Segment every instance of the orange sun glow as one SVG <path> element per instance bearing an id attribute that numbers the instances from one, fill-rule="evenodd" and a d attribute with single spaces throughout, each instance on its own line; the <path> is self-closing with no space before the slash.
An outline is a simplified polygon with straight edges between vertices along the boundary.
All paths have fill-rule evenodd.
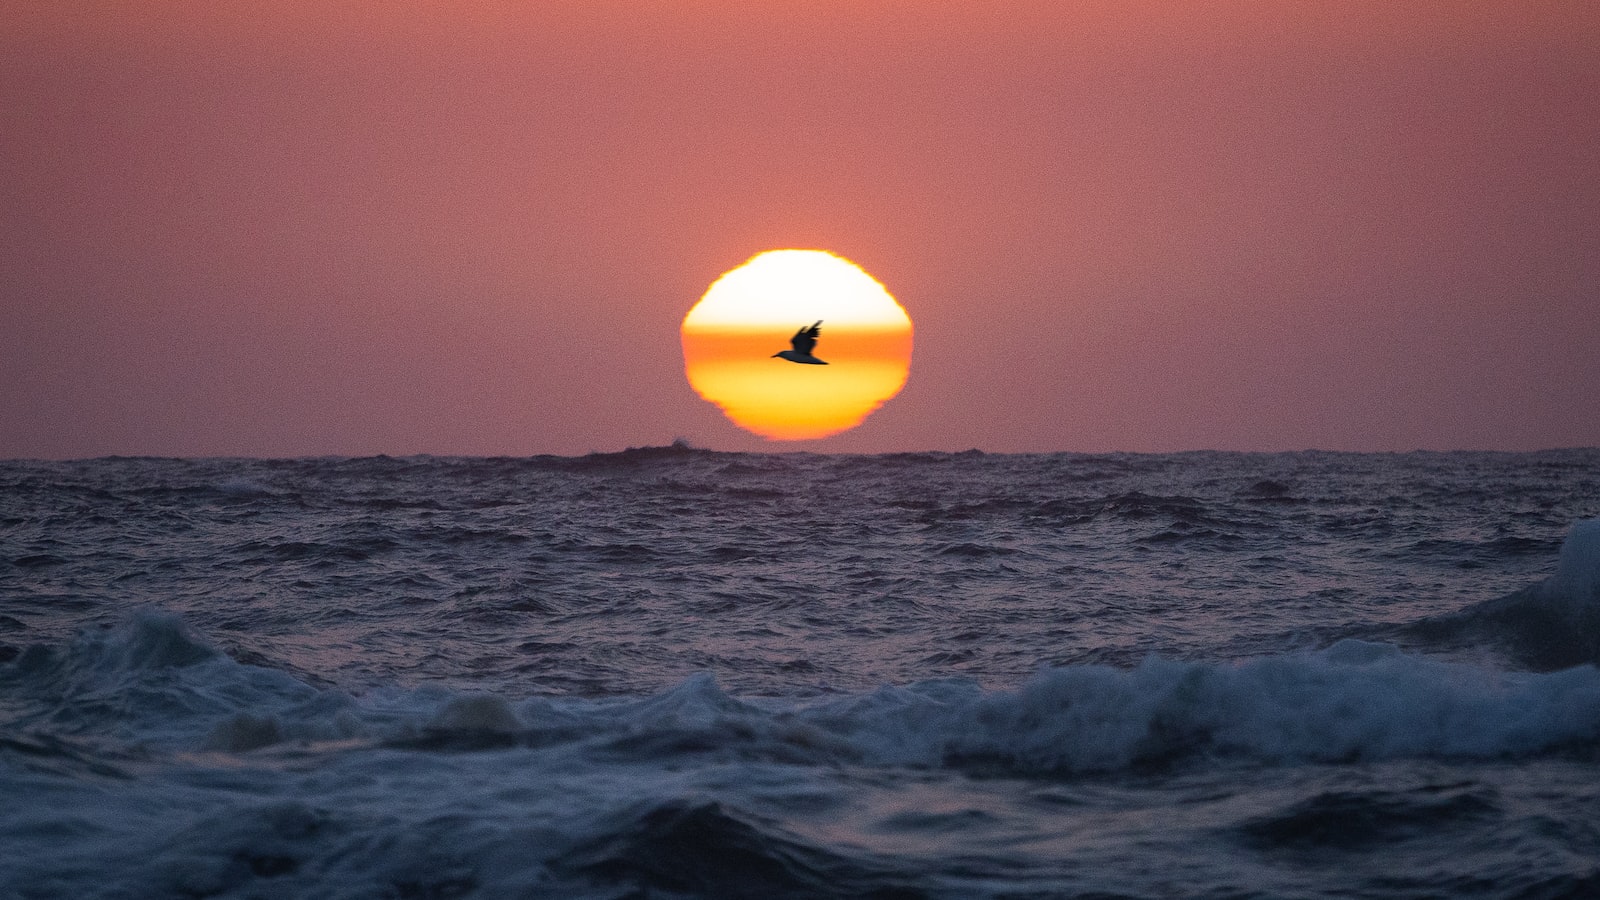
<path id="1" fill-rule="evenodd" d="M 773 440 L 818 439 L 853 428 L 900 390 L 908 378 L 912 346 L 912 323 L 906 312 L 879 282 L 853 263 L 825 251 L 788 249 L 764 252 L 718 278 L 684 319 L 681 334 L 688 382 L 702 398 L 715 404 L 739 427 Z M 828 365 L 799 364 L 773 355 L 790 349 L 796 331 L 822 322 L 813 355 Z"/>

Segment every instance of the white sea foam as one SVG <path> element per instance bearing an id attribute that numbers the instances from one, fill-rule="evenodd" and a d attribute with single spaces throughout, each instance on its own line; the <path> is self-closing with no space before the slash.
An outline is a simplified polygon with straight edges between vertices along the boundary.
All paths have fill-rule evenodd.
<path id="1" fill-rule="evenodd" d="M 1600 671 L 1589 665 L 1555 673 L 1506 672 L 1415 655 L 1384 644 L 1345 640 L 1323 651 L 1282 655 L 1233 664 L 1149 659 L 1134 668 L 1087 665 L 1044 670 L 1015 690 L 985 690 L 969 680 L 945 679 L 814 701 L 745 701 L 730 696 L 706 673 L 658 695 L 631 701 L 534 698 L 516 701 L 498 695 L 429 689 L 384 693 L 367 700 L 315 689 L 277 672 L 240 664 L 212 651 L 169 616 L 141 615 L 115 631 L 85 636 L 57 666 L 36 674 L 65 696 L 52 715 L 87 696 L 93 699 L 69 725 L 115 730 L 131 738 L 227 752 L 355 739 L 388 744 L 453 735 L 654 758 L 706 755 L 927 767 L 996 766 L 1021 773 L 1079 773 L 1235 759 L 1277 764 L 1426 757 L 1519 757 L 1600 742 Z M 103 677 L 108 664 L 122 673 L 116 681 Z M 118 721 L 92 723 L 111 709 Z"/>
<path id="2" fill-rule="evenodd" d="M 1278 763 L 1432 757 L 1520 756 L 1600 741 L 1600 672 L 1590 666 L 1552 674 L 1502 673 L 1405 654 L 1389 646 L 1347 640 L 1323 652 L 1276 657 L 1229 665 L 1150 660 L 1130 670 L 1092 665 L 1045 671 L 1016 691 L 987 693 L 951 685 L 889 690 L 839 703 L 831 725 L 851 731 L 868 755 L 887 762 L 927 765 L 984 760 L 1027 773 L 1109 771 L 1140 765 L 1232 758 Z"/>
<path id="3" fill-rule="evenodd" d="M 1552 587 L 1573 601 L 1586 604 L 1600 604 L 1600 517 L 1579 522 L 1574 525 L 1563 543 L 1556 573 L 1551 581 Z"/>
<path id="4" fill-rule="evenodd" d="M 1600 886 L 1596 764 L 1600 762 L 1600 547 L 1598 450 L 1535 454 L 1053 456 L 728 454 L 659 448 L 579 459 L 153 460 L 0 465 L 0 847 L 0 896 L 1131 896 L 1433 896 L 1450 884 L 1497 896 L 1592 896 Z M 1364 865 L 1347 866 L 1355 833 Z"/>

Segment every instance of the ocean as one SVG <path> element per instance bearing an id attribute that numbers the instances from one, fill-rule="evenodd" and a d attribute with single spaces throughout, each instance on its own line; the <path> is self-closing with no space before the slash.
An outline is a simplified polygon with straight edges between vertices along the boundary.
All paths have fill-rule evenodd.
<path id="1" fill-rule="evenodd" d="M 0 898 L 810 898 L 1600 898 L 1600 449 L 1524 453 L 822 454 L 713 452 L 676 445 L 576 457 L 480 458 L 154 459 L 0 462 Z"/>

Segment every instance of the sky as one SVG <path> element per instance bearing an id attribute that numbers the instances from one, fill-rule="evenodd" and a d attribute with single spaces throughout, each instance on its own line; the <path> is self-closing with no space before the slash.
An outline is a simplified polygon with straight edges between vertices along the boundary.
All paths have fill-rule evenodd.
<path id="1" fill-rule="evenodd" d="M 273 2 L 0 2 L 0 453 L 0 457 L 586 453 L 684 440 L 712 449 L 828 452 L 1529 449 L 1600 444 L 1600 3 L 1492 0 L 910 2 L 711 0 L 654 3 L 292 0 Z M 683 317 L 716 278 L 762 250 L 824 248 L 859 264 L 894 295 L 915 322 L 914 358 L 904 391 L 854 430 L 820 441 L 772 443 L 738 429 L 688 387 L 678 333 Z"/>

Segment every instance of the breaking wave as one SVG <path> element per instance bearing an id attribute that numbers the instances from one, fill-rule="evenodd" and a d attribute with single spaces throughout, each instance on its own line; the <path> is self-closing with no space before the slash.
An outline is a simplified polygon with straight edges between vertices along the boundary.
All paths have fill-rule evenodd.
<path id="1" fill-rule="evenodd" d="M 1151 658 L 1132 668 L 1086 665 L 1046 669 L 1013 690 L 987 690 L 967 679 L 941 679 L 803 701 L 731 697 L 710 674 L 697 675 L 662 693 L 642 698 L 511 697 L 438 688 L 381 689 L 361 698 L 310 686 L 279 670 L 238 663 L 193 634 L 175 617 L 147 612 L 115 628 L 85 634 L 66 648 L 32 647 L 0 672 L 12 695 L 36 699 L 33 712 L 14 720 L 27 733 L 110 735 L 171 750 L 240 753 L 313 747 L 330 741 L 439 753 L 519 746 L 614 760 L 654 761 L 688 757 L 810 765 L 851 764 L 1059 776 L 1236 761 L 1269 764 L 1427 758 L 1513 758 L 1556 752 L 1592 753 L 1600 739 L 1600 671 L 1589 665 L 1549 673 L 1509 672 L 1411 654 L 1387 644 L 1347 640 L 1321 651 L 1280 655 L 1237 663 L 1185 662 Z"/>
<path id="2" fill-rule="evenodd" d="M 1562 545 L 1555 575 L 1537 584 L 1454 613 L 1424 619 L 1404 629 L 1407 635 L 1431 644 L 1453 647 L 1487 646 L 1498 649 L 1523 666 L 1538 671 L 1551 671 L 1574 666 L 1600 664 L 1600 518 L 1575 523 Z"/>

